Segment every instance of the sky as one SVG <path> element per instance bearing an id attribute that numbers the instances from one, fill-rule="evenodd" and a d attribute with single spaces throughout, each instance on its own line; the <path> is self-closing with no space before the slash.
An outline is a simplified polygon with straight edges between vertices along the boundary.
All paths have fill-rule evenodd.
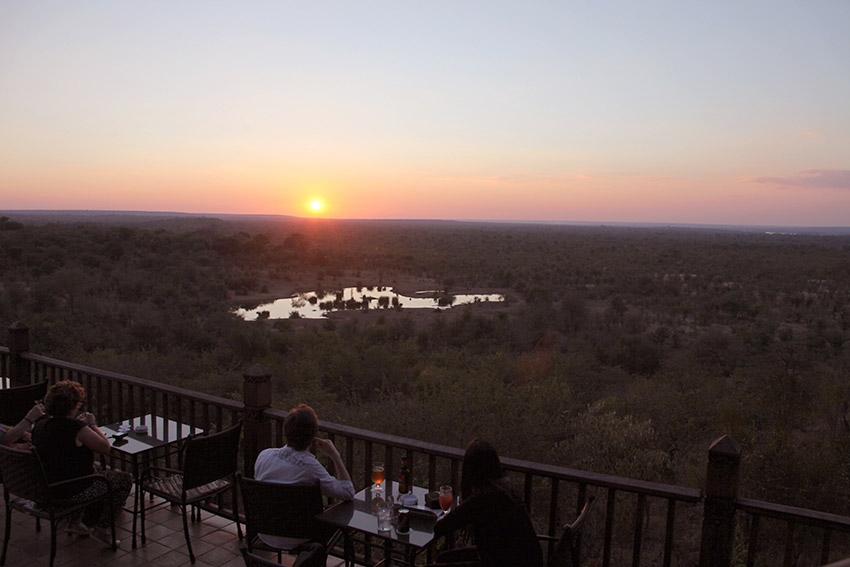
<path id="1" fill-rule="evenodd" d="M 119 210 L 272 214 L 342 218 L 447 219 L 688 223 L 805 226 L 849 226 L 850 214 L 850 0 L 749 0 L 403 1 L 190 1 L 3 0 L 0 4 L 0 209 Z"/>

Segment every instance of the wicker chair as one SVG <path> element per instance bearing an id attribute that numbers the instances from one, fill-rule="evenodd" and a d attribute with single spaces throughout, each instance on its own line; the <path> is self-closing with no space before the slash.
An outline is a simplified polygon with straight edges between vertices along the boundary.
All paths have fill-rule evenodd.
<path id="1" fill-rule="evenodd" d="M 538 535 L 538 539 L 543 543 L 554 543 L 554 549 L 548 556 L 547 567 L 578 567 L 580 556 L 581 533 L 596 497 L 589 496 L 580 513 L 573 522 L 565 525 L 560 536 L 556 537 L 544 535 Z"/>
<path id="2" fill-rule="evenodd" d="M 144 500 L 145 492 L 158 496 L 168 502 L 181 506 L 185 538 L 191 562 L 195 562 L 188 529 L 187 507 L 197 505 L 211 497 L 232 489 L 233 509 L 238 511 L 238 501 L 235 478 L 237 472 L 238 448 L 242 425 L 240 420 L 236 425 L 214 434 L 187 438 L 180 452 L 180 470 L 161 467 L 151 467 L 141 475 L 139 503 L 141 515 L 141 542 L 145 544 L 145 507 Z M 237 514 L 237 529 L 240 540 L 242 533 Z"/>
<path id="3" fill-rule="evenodd" d="M 324 554 L 334 546 L 343 532 L 330 528 L 316 520 L 316 516 L 324 509 L 320 486 L 318 482 L 308 485 L 290 485 L 244 478 L 240 473 L 238 476 L 245 516 L 246 532 L 246 540 L 248 551 L 261 550 L 277 552 L 279 562 L 283 553 L 298 555 L 318 544 L 323 546 Z M 282 548 L 270 546 L 257 536 L 260 534 L 306 540 L 306 543 Z M 353 548 L 346 537 L 345 542 L 347 563 L 353 554 Z"/>
<path id="4" fill-rule="evenodd" d="M 46 394 L 48 383 L 45 381 L 39 383 L 5 389 L 0 389 L 0 423 L 13 426 L 26 416 L 27 412 L 31 409 L 36 401 L 44 398 Z"/>
<path id="5" fill-rule="evenodd" d="M 81 510 L 94 503 L 109 497 L 111 493 L 111 485 L 105 477 L 94 474 L 49 484 L 41 462 L 35 449 L 21 450 L 0 445 L 0 467 L 4 480 L 4 496 L 6 511 L 5 536 L 0 565 L 5 565 L 12 523 L 11 512 L 15 510 L 43 519 L 49 520 L 51 528 L 50 566 L 53 567 L 56 551 L 56 524 L 62 519 Z M 78 497 L 70 498 L 58 498 L 56 493 L 60 488 L 94 481 L 97 487 L 89 499 L 82 500 Z M 112 549 L 116 549 L 114 519 L 111 527 Z"/>

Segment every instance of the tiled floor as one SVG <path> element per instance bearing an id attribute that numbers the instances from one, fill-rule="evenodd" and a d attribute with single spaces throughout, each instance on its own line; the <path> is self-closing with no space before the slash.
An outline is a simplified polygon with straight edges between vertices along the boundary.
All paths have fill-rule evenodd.
<path id="1" fill-rule="evenodd" d="M 189 526 L 196 563 L 190 563 L 183 533 L 180 508 L 163 506 L 146 515 L 147 544 L 131 549 L 132 514 L 124 511 L 116 524 L 116 533 L 122 544 L 115 552 L 94 538 L 66 535 L 61 528 L 57 533 L 56 567 L 122 567 L 155 565 L 161 567 L 245 567 L 240 552 L 235 523 L 204 511 L 202 521 Z M 42 531 L 36 532 L 34 518 L 12 511 L 13 523 L 5 567 L 45 567 L 49 564 L 50 542 L 49 524 L 42 520 Z M 339 558 L 329 558 L 327 566 L 337 567 L 343 563 Z M 5 506 L 0 505 L 0 526 L 5 527 Z M 284 565 L 290 562 L 284 555 Z"/>

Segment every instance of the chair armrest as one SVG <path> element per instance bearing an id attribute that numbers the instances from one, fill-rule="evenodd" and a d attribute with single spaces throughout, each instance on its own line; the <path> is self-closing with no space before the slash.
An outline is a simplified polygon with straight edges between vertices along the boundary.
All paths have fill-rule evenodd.
<path id="1" fill-rule="evenodd" d="M 90 480 L 94 482 L 100 482 L 106 485 L 108 494 L 112 492 L 112 486 L 110 481 L 105 476 L 98 474 L 91 474 L 48 484 L 48 493 L 52 494 L 55 490 L 64 486 L 77 484 L 83 481 Z"/>

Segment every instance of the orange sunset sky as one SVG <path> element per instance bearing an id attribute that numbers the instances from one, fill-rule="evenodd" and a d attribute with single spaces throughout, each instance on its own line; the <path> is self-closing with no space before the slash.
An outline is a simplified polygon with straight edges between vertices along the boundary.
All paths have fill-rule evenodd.
<path id="1" fill-rule="evenodd" d="M 340 218 L 465 219 L 850 226 L 850 3 L 845 0 L 517 2 L 297 1 L 52 1 L 0 2 L 0 209 L 82 209 L 278 214 Z"/>

